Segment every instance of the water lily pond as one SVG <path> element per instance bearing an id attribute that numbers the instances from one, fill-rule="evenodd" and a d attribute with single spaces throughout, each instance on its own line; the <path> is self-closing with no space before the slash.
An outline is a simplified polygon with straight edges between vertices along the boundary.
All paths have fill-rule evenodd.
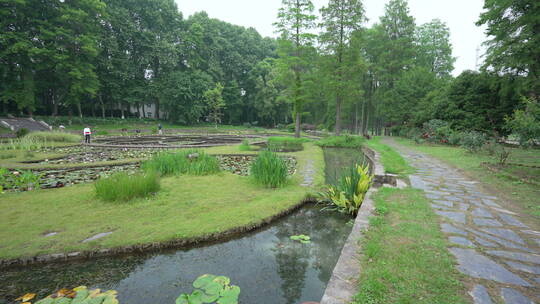
<path id="1" fill-rule="evenodd" d="M 130 255 L 61 264 L 38 265 L 17 269 L 5 269 L 0 272 L 0 303 L 4 304 L 27 292 L 37 292 L 41 298 L 63 287 L 72 287 L 83 285 L 93 288 L 112 289 L 119 291 L 119 302 L 130 304 L 165 303 L 173 304 L 178 294 L 192 292 L 192 282 L 201 275 L 208 273 L 230 277 L 231 283 L 241 288 L 240 303 L 282 304 L 291 304 L 306 301 L 320 301 L 341 251 L 342 247 L 352 227 L 348 222 L 352 219 L 345 215 L 333 212 L 322 212 L 319 207 L 309 205 L 288 216 L 281 219 L 266 227 L 240 237 L 223 242 L 185 250 L 172 250 L 140 255 Z M 290 238 L 298 235 L 309 236 L 309 242 L 301 242 Z"/>

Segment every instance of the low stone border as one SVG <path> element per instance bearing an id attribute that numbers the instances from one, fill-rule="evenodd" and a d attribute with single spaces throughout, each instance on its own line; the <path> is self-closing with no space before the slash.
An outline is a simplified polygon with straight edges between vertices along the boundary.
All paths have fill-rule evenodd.
<path id="1" fill-rule="evenodd" d="M 0 269 L 4 268 L 56 262 L 60 262 L 89 259 L 92 258 L 118 255 L 132 253 L 139 253 L 156 251 L 164 249 L 179 248 L 185 248 L 206 243 L 219 242 L 228 240 L 244 233 L 252 231 L 267 225 L 276 220 L 295 211 L 308 203 L 312 203 L 316 202 L 314 197 L 307 195 L 304 199 L 292 206 L 258 222 L 243 226 L 234 228 L 221 232 L 205 235 L 198 237 L 183 239 L 178 239 L 166 242 L 159 242 L 104 249 L 66 253 L 49 254 L 36 256 L 11 259 L 0 259 Z"/>
<path id="2" fill-rule="evenodd" d="M 366 194 L 363 202 L 359 210 L 351 232 L 345 243 L 324 294 L 321 300 L 320 304 L 347 304 L 351 302 L 354 296 L 358 291 L 358 279 L 361 273 L 360 262 L 360 240 L 363 236 L 364 232 L 369 229 L 369 218 L 373 213 L 375 207 L 371 196 L 377 191 L 379 187 L 385 184 L 389 184 L 393 186 L 398 186 L 397 175 L 386 174 L 383 166 L 380 161 L 380 154 L 374 150 L 363 146 L 362 151 L 372 164 L 372 172 L 374 175 L 374 183 Z"/>
<path id="3" fill-rule="evenodd" d="M 355 220 L 352 230 L 342 250 L 338 261 L 335 267 L 320 304 L 347 304 L 351 302 L 354 296 L 358 291 L 358 279 L 361 272 L 359 255 L 360 249 L 359 241 L 362 237 L 364 232 L 369 228 L 369 218 L 372 214 L 374 209 L 374 203 L 371 197 L 377 190 L 377 188 L 372 187 L 367 193 Z"/>
<path id="4" fill-rule="evenodd" d="M 374 183 L 373 181 L 375 187 L 379 187 L 384 184 L 388 184 L 395 187 L 397 186 L 397 175 L 391 174 L 386 173 L 384 168 L 381 163 L 380 158 L 380 154 L 374 150 L 370 148 L 363 146 L 362 151 L 371 163 L 374 176 Z"/>

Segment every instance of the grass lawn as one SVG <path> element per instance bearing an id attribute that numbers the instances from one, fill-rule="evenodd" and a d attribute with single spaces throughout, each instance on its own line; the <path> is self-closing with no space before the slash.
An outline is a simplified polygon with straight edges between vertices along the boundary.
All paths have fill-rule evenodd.
<path id="1" fill-rule="evenodd" d="M 314 188 L 299 187 L 303 177 L 297 172 L 286 187 L 275 190 L 262 188 L 254 184 L 250 178 L 238 176 L 225 172 L 209 176 L 183 176 L 163 178 L 161 190 L 157 195 L 148 199 L 140 199 L 125 203 L 107 203 L 96 199 L 93 183 L 56 189 L 41 190 L 19 193 L 7 193 L 1 196 L 0 213 L 0 258 L 12 258 L 50 253 L 67 252 L 141 244 L 202 236 L 238 227 L 252 225 L 296 204 L 305 197 L 308 192 L 315 192 L 324 182 L 324 162 L 322 149 L 310 143 L 305 143 L 305 150 L 286 154 L 296 156 L 298 161 L 298 169 L 302 170 L 308 159 L 313 159 L 316 168 Z M 209 153 L 240 153 L 237 146 L 208 148 Z M 113 230 L 113 234 L 93 242 L 83 243 L 81 241 L 95 234 Z M 57 235 L 48 238 L 42 235 L 57 230 Z"/>
<path id="2" fill-rule="evenodd" d="M 362 247 L 361 267 L 362 271 L 359 284 L 359 291 L 353 303 L 424 303 L 428 304 L 439 303 L 468 303 L 466 296 L 466 289 L 460 281 L 460 275 L 454 267 L 454 259 L 447 250 L 447 242 L 439 228 L 438 221 L 422 191 L 410 188 L 402 189 L 383 188 L 374 195 L 374 199 L 377 215 L 370 219 L 370 228 L 367 232 Z"/>
<path id="3" fill-rule="evenodd" d="M 381 137 L 374 137 L 370 140 L 366 141 L 366 145 L 380 153 L 381 157 L 381 161 L 385 169 L 386 173 L 395 174 L 403 177 L 414 172 L 414 169 L 402 158 L 400 154 L 388 146 L 380 142 Z"/>
<path id="4" fill-rule="evenodd" d="M 517 203 L 517 207 L 521 209 L 523 214 L 530 214 L 536 217 L 536 221 L 540 216 L 540 187 L 517 180 L 513 176 L 519 173 L 511 171 L 516 170 L 524 174 L 528 174 L 537 181 L 540 179 L 540 171 L 532 169 L 522 168 L 511 166 L 506 168 L 500 173 L 493 173 L 481 165 L 482 162 L 495 162 L 494 157 L 490 156 L 484 152 L 474 153 L 470 153 L 462 148 L 444 145 L 433 145 L 427 144 L 417 145 L 412 140 L 401 138 L 395 138 L 396 141 L 408 147 L 427 154 L 446 162 L 460 169 L 472 178 L 482 182 L 488 191 L 494 192 L 503 199 Z M 508 162 L 513 163 L 520 163 L 532 165 L 540 165 L 540 150 L 527 150 L 519 148 L 511 148 L 511 154 Z"/>

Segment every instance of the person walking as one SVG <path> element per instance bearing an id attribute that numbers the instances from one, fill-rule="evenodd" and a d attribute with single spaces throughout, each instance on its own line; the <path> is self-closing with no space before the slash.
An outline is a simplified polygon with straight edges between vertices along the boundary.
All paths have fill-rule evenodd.
<path id="1" fill-rule="evenodd" d="M 159 135 L 163 135 L 163 129 L 162 131 L 163 127 L 161 123 L 159 123 L 158 128 L 158 133 Z"/>
<path id="2" fill-rule="evenodd" d="M 90 142 L 91 131 L 89 126 L 86 126 L 83 131 L 83 132 L 85 139 L 85 143 L 89 144 Z"/>

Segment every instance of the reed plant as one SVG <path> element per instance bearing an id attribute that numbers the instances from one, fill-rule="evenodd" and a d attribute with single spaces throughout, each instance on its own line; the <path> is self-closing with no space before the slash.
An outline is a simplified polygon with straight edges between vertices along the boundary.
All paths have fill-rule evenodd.
<path id="1" fill-rule="evenodd" d="M 275 153 L 270 151 L 261 151 L 258 156 L 253 162 L 251 168 L 251 175 L 255 181 L 255 182 L 268 188 L 277 188 L 281 187 L 285 185 L 287 181 L 287 175 L 288 173 L 287 166 L 284 160 Z"/>
<path id="2" fill-rule="evenodd" d="M 206 175 L 218 173 L 220 171 L 219 167 L 219 163 L 217 159 L 201 150 L 184 150 L 174 153 L 163 152 L 158 154 L 151 159 L 142 164 L 143 171 L 154 171 L 164 176 L 185 174 L 192 175 Z"/>
<path id="3" fill-rule="evenodd" d="M 286 152 L 299 151 L 303 150 L 303 143 L 307 142 L 310 140 L 305 138 L 285 137 L 270 137 L 267 142 L 267 146 L 268 150 L 276 152 Z"/>
<path id="4" fill-rule="evenodd" d="M 101 178 L 94 184 L 97 197 L 105 201 L 116 202 L 128 201 L 137 198 L 147 197 L 159 191 L 160 187 L 160 180 L 159 175 L 155 172 L 147 172 L 130 175 L 125 172 L 119 172 L 109 177 Z"/>

